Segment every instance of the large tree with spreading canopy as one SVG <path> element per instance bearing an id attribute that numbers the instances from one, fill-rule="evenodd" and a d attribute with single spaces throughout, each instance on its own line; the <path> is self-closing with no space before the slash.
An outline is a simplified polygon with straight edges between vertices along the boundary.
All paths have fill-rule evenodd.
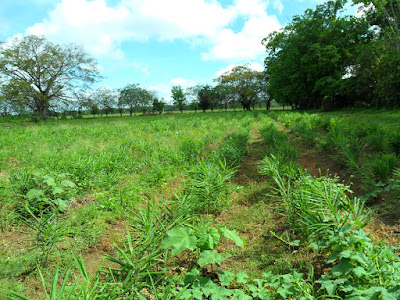
<path id="1" fill-rule="evenodd" d="M 5 43 L 1 46 L 0 53 L 0 74 L 1 78 L 3 99 L 11 101 L 36 113 L 43 119 L 47 118 L 49 111 L 63 101 L 70 101 L 74 99 L 74 93 L 79 89 L 85 89 L 98 78 L 99 74 L 95 60 L 91 57 L 80 47 L 76 45 L 69 45 L 63 46 L 52 43 L 44 37 L 32 36 L 26 36 L 21 39 L 15 39 L 9 43 Z"/>

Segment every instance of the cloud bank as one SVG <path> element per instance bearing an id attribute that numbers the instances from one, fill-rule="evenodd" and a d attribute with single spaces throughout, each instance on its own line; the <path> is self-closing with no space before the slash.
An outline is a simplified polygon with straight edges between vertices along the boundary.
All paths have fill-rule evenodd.
<path id="1" fill-rule="evenodd" d="M 111 5 L 104 0 L 62 0 L 49 14 L 47 18 L 31 26 L 26 30 L 26 34 L 44 35 L 54 41 L 63 43 L 76 42 L 84 45 L 87 50 L 98 57 L 105 57 L 115 59 L 123 59 L 122 43 L 126 41 L 145 42 L 152 39 L 160 41 L 170 41 L 178 39 L 182 39 L 205 48 L 202 54 L 203 60 L 214 60 L 227 61 L 249 59 L 254 59 L 264 54 L 264 49 L 261 43 L 261 39 L 281 27 L 276 17 L 267 13 L 269 5 L 278 10 L 283 9 L 282 3 L 278 1 L 271 2 L 263 0 L 236 0 L 230 5 L 224 8 L 217 0 L 120 0 L 117 4 Z M 241 28 L 235 30 L 232 24 L 239 19 L 244 20 Z"/>

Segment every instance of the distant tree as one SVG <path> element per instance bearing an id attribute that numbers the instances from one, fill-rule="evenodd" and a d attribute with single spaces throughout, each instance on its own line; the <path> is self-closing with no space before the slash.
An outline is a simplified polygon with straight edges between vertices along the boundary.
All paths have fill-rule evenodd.
<path id="1" fill-rule="evenodd" d="M 121 89 L 120 91 L 120 95 L 118 101 L 118 105 L 127 107 L 129 111 L 131 117 L 133 113 L 134 113 L 136 117 L 137 108 L 138 108 L 144 104 L 142 103 L 148 103 L 148 98 L 144 89 L 143 89 L 137 84 L 130 84 Z"/>
<path id="2" fill-rule="evenodd" d="M 153 101 L 152 106 L 153 108 L 153 112 L 158 112 L 160 115 L 164 111 L 165 103 L 163 100 L 159 100 L 157 97 L 153 97 Z"/>
<path id="3" fill-rule="evenodd" d="M 97 104 L 99 109 L 107 116 L 111 113 L 112 113 L 114 109 L 116 106 L 116 96 L 114 91 L 110 89 L 106 88 L 98 88 L 92 96 L 95 100 Z"/>
<path id="4" fill-rule="evenodd" d="M 25 36 L 22 40 L 14 39 L 11 43 L 11 45 L 3 44 L 0 51 L 0 72 L 4 83 L 2 90 L 6 95 L 9 100 L 11 100 L 19 106 L 27 107 L 38 114 L 43 119 L 47 119 L 47 113 L 51 107 L 61 101 L 71 101 L 73 98 L 72 91 L 79 89 L 86 88 L 97 79 L 99 74 L 95 60 L 88 55 L 79 47 L 74 45 L 62 46 L 52 43 L 43 37 L 33 36 Z"/>
<path id="5" fill-rule="evenodd" d="M 177 105 L 181 113 L 183 112 L 184 107 L 186 103 L 186 96 L 182 87 L 178 85 L 179 86 L 173 86 L 171 91 L 174 105 Z"/>
<path id="6" fill-rule="evenodd" d="M 259 89 L 261 84 L 267 84 L 263 81 L 259 82 L 261 77 L 259 72 L 252 70 L 247 64 L 234 67 L 232 70 L 225 73 L 215 79 L 220 85 L 226 86 L 230 87 L 226 90 L 234 94 L 232 98 L 236 99 L 242 106 L 244 110 L 248 110 L 252 107 L 254 108 L 255 104 L 259 99 Z"/>
<path id="7" fill-rule="evenodd" d="M 213 100 L 214 102 L 213 96 L 214 98 L 213 88 L 209 85 L 199 85 L 197 91 L 198 89 L 198 100 L 200 109 L 202 109 L 204 113 L 207 109 L 209 109 L 213 110 L 214 109 L 214 105 Z"/>
<path id="8" fill-rule="evenodd" d="M 119 100 L 119 96 L 118 99 L 116 102 L 116 106 L 119 113 L 122 118 L 123 114 L 123 113 L 125 109 L 126 105 L 120 101 Z"/>
<path id="9" fill-rule="evenodd" d="M 186 95 L 186 101 L 187 101 L 190 108 L 196 112 L 199 108 L 198 93 L 198 86 L 195 86 L 187 88 L 185 93 Z"/>

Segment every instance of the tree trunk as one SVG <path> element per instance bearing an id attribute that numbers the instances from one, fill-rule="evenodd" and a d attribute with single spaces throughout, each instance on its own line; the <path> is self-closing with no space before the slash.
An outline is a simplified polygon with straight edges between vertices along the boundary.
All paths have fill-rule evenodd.
<path id="1" fill-rule="evenodd" d="M 267 110 L 270 110 L 271 106 L 271 100 L 267 100 L 267 105 L 266 106 Z"/>
<path id="2" fill-rule="evenodd" d="M 44 120 L 47 119 L 47 111 L 46 107 L 40 107 L 39 110 L 40 118 Z"/>

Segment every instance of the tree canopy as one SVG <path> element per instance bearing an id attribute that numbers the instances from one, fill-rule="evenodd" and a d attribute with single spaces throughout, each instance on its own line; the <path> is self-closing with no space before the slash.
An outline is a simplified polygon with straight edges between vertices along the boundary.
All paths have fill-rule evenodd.
<path id="1" fill-rule="evenodd" d="M 223 95 L 227 97 L 234 97 L 242 106 L 244 110 L 250 110 L 251 107 L 255 108 L 254 107 L 257 102 L 266 98 L 267 94 L 265 93 L 267 84 L 263 72 L 259 72 L 251 69 L 247 64 L 234 67 L 231 71 L 226 72 L 215 79 L 220 85 L 228 87 L 227 89 L 219 88 L 220 95 Z M 228 96 L 228 92 L 233 93 Z"/>
<path id="2" fill-rule="evenodd" d="M 3 98 L 13 102 L 14 104 L 31 110 L 39 114 L 40 117 L 44 119 L 48 117 L 48 113 L 56 104 L 56 102 L 69 101 L 73 98 L 73 92 L 79 89 L 87 88 L 89 84 L 95 82 L 99 74 L 95 60 L 88 55 L 81 47 L 74 45 L 61 46 L 48 41 L 45 37 L 31 36 L 26 36 L 22 39 L 15 39 L 9 44 L 3 44 L 0 53 L 0 73 L 1 79 L 5 83 L 1 86 Z"/>
<path id="3" fill-rule="evenodd" d="M 391 106 L 396 106 L 400 104 L 399 97 L 400 79 L 398 75 L 400 62 L 398 31 L 399 6 L 397 0 L 374 1 L 366 1 L 354 0 L 354 4 L 364 3 L 362 17 L 345 16 L 343 8 L 348 1 L 342 0 L 325 2 L 314 9 L 308 9 L 302 16 L 295 16 L 289 24 L 284 27 L 282 31 L 273 33 L 263 40 L 267 53 L 265 61 L 266 72 L 268 76 L 268 92 L 278 103 L 290 105 L 295 108 L 317 108 L 330 106 L 343 107 L 358 105 Z"/>
<path id="4" fill-rule="evenodd" d="M 179 86 L 173 86 L 171 90 L 172 97 L 173 101 L 174 104 L 178 106 L 178 107 L 182 114 L 182 112 L 186 103 L 186 96 L 182 87 L 178 85 Z"/>
<path id="5" fill-rule="evenodd" d="M 146 89 L 139 86 L 139 84 L 129 84 L 120 90 L 120 94 L 118 102 L 120 106 L 125 107 L 129 110 L 131 117 L 133 112 L 136 116 L 137 107 L 142 107 L 147 106 L 153 103 L 154 98 L 154 94 L 150 91 Z"/>

